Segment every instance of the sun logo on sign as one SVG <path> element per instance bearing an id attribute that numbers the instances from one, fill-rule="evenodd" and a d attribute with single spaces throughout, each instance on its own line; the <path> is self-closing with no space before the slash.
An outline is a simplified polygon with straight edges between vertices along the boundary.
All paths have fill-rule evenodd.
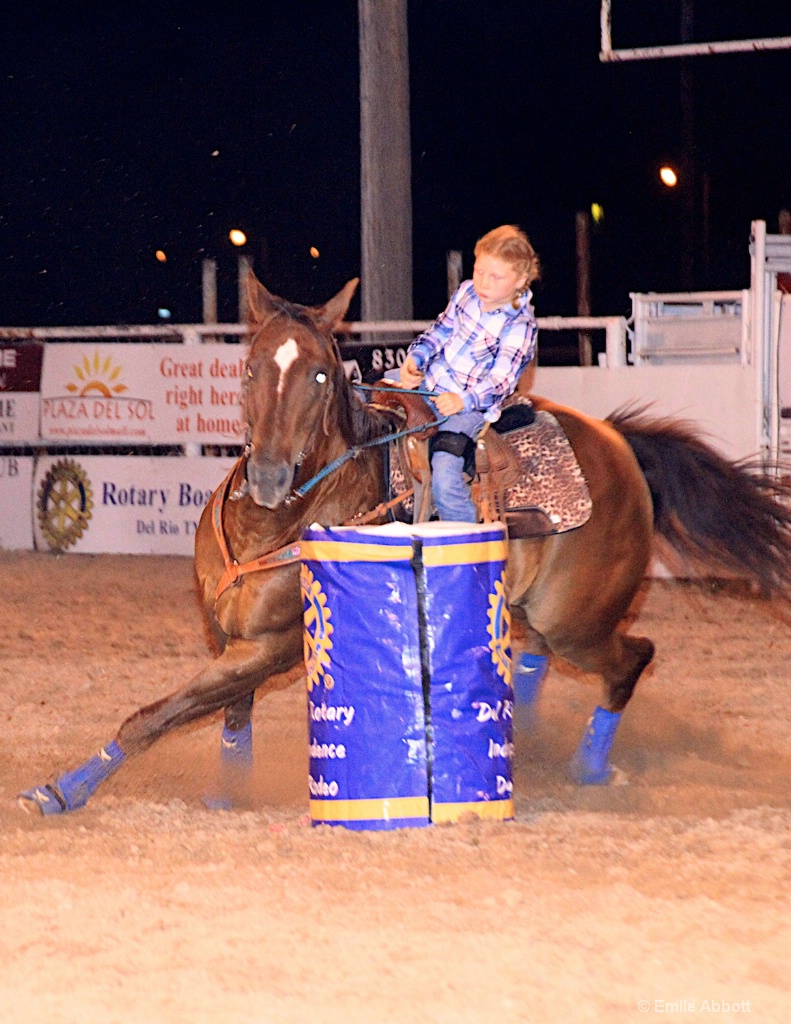
<path id="1" fill-rule="evenodd" d="M 118 380 L 122 372 L 122 367 L 113 364 L 112 356 L 108 355 L 103 360 L 95 350 L 92 359 L 84 354 L 82 363 L 73 366 L 74 371 L 81 384 L 67 383 L 65 389 L 82 397 L 94 393 L 110 398 L 118 395 L 127 390 L 127 386 Z"/>
<path id="2" fill-rule="evenodd" d="M 494 591 L 488 598 L 489 604 L 487 632 L 490 636 L 489 646 L 492 659 L 498 673 L 504 680 L 507 685 L 511 685 L 512 672 L 511 663 L 511 621 L 505 584 L 505 572 L 503 571 L 499 580 L 495 580 Z"/>
<path id="3" fill-rule="evenodd" d="M 326 595 L 308 567 L 303 563 L 301 569 L 301 588 L 303 599 L 304 647 L 304 659 L 306 670 L 308 692 L 312 692 L 314 686 L 324 685 L 327 690 L 334 688 L 334 680 L 327 670 L 331 661 L 329 653 L 333 646 L 330 636 L 335 628 L 330 621 L 331 615 Z"/>

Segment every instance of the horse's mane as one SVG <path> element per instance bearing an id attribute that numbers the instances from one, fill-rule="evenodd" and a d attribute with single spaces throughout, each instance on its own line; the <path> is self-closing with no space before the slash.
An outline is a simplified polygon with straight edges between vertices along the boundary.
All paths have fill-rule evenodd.
<path id="1" fill-rule="evenodd" d="M 340 428 L 346 440 L 352 446 L 366 443 L 392 431 L 393 419 L 388 413 L 373 409 L 361 399 L 353 384 L 349 382 L 344 373 L 342 360 L 339 353 L 338 360 L 340 375 L 338 408 Z"/>

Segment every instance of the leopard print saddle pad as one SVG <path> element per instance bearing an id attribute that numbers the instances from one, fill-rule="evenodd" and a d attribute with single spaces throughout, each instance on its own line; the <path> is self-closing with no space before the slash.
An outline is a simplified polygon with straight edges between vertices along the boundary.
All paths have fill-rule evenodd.
<path id="1" fill-rule="evenodd" d="M 536 411 L 534 423 L 500 435 L 500 439 L 509 444 L 519 466 L 519 475 L 515 482 L 504 491 L 506 517 L 511 536 L 545 535 L 565 532 L 582 526 L 590 517 L 592 506 L 587 484 L 570 444 L 556 417 L 544 410 Z"/>
<path id="2" fill-rule="evenodd" d="M 504 499 L 505 515 L 510 537 L 546 536 L 566 532 L 582 526 L 590 517 L 592 506 L 587 484 L 570 444 L 557 419 L 549 412 L 536 410 L 534 422 L 495 437 L 493 443 L 509 445 L 510 450 L 508 484 L 500 490 Z M 390 460 L 390 486 L 393 496 L 408 489 L 407 480 L 411 480 L 405 453 L 399 450 Z M 411 517 L 413 506 L 410 498 L 404 501 L 402 508 L 407 517 Z M 524 402 L 520 397 L 514 396 L 507 404 Z"/>

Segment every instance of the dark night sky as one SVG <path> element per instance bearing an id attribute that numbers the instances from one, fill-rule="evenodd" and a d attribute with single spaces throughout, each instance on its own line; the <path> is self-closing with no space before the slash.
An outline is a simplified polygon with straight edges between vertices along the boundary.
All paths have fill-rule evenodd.
<path id="1" fill-rule="evenodd" d="M 280 3 L 114 2 L 29 3 L 4 6 L 0 173 L 0 323 L 7 325 L 154 323 L 163 304 L 177 323 L 201 319 L 201 259 L 212 255 L 220 266 L 220 319 L 235 319 L 236 255 L 226 236 L 231 226 L 244 228 L 258 275 L 275 291 L 300 302 L 321 302 L 360 271 L 358 41 L 356 0 L 288 0 Z M 462 248 L 468 273 L 475 238 L 498 223 L 516 222 L 526 229 L 543 259 L 545 277 L 536 290 L 537 311 L 544 316 L 576 312 L 574 212 L 601 202 L 606 220 L 593 239 L 593 312 L 629 314 L 629 291 L 681 289 L 682 194 L 658 185 L 658 166 L 681 157 L 680 61 L 668 60 L 605 65 L 599 62 L 599 0 L 411 0 L 409 7 L 414 230 L 415 316 L 433 317 L 445 303 L 445 250 Z M 710 181 L 708 245 L 701 224 L 695 224 L 695 288 L 740 288 L 749 285 L 749 221 L 762 218 L 776 232 L 778 210 L 791 204 L 791 51 L 693 58 L 696 169 Z M 744 0 L 695 0 L 696 40 L 791 35 L 791 9 L 774 13 Z M 613 0 L 613 40 L 616 47 L 678 42 L 678 0 L 648 6 L 641 0 Z M 169 254 L 165 265 L 153 257 L 159 247 Z"/>

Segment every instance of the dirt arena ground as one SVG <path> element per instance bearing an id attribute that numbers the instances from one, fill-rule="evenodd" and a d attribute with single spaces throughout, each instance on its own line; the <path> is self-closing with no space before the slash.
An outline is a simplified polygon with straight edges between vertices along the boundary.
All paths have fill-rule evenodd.
<path id="1" fill-rule="evenodd" d="M 16 805 L 16 793 L 76 765 L 110 739 L 127 713 L 186 682 L 206 657 L 188 559 L 0 553 L 3 603 L 0 678 L 0 1021 L 24 1024 L 265 1024 L 404 1024 L 412 1020 L 474 1024 L 530 1022 L 742 1021 L 787 1024 L 791 1017 L 791 633 L 788 613 L 736 586 L 651 582 L 632 630 L 653 637 L 659 651 L 622 723 L 614 749 L 618 785 L 582 790 L 566 781 L 566 765 L 599 696 L 595 681 L 554 663 L 542 695 L 538 724 L 517 734 L 515 823 L 469 823 L 387 833 L 358 833 L 308 826 L 305 691 L 299 671 L 292 687 L 256 703 L 254 720 L 257 768 L 245 810 L 210 813 L 201 800 L 216 785 L 220 718 L 172 734 L 109 780 L 84 810 L 56 820 L 25 815 Z"/>

